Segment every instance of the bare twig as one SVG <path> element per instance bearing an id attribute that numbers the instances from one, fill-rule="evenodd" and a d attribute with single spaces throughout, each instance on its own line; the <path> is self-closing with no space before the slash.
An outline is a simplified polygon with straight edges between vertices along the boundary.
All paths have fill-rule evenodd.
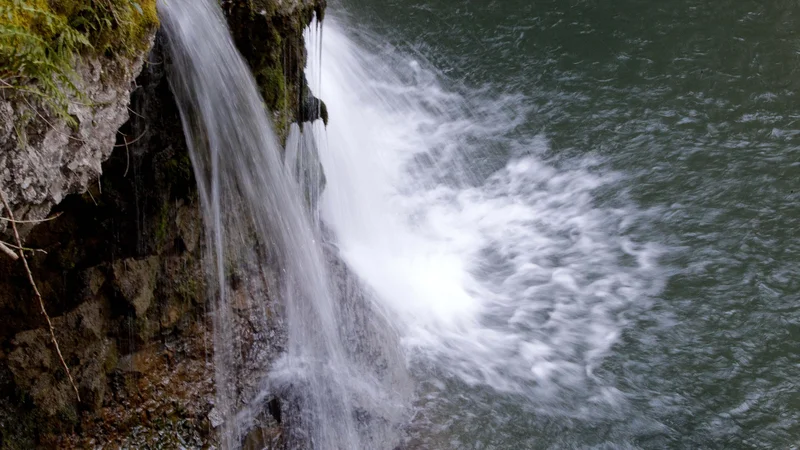
<path id="1" fill-rule="evenodd" d="M 0 241 L 0 250 L 13 260 L 17 260 L 19 258 L 17 254 L 10 249 L 6 244 Z"/>
<path id="2" fill-rule="evenodd" d="M 91 199 L 95 205 L 96 206 L 98 206 L 98 204 L 91 192 L 91 191 L 87 189 L 87 191 L 86 191 L 89 195 Z"/>
<path id="3" fill-rule="evenodd" d="M 9 83 L 4 79 L 0 76 L 0 82 L 4 86 L 0 86 L 0 91 L 5 90 L 11 90 L 28 93 L 42 98 L 48 98 L 47 94 L 31 89 L 27 89 L 17 85 L 13 85 Z M 66 102 L 77 105 L 88 106 L 90 107 L 95 105 L 97 103 L 89 103 L 83 102 L 73 99 L 67 99 Z M 19 76 L 14 76 L 13 78 L 22 78 Z"/>
<path id="4" fill-rule="evenodd" d="M 143 138 L 147 133 L 149 131 L 147 127 L 145 127 L 145 130 L 136 138 L 130 141 L 128 139 L 128 135 L 122 134 L 124 144 L 120 145 L 121 144 L 115 144 L 114 147 L 119 147 L 124 146 L 126 150 L 126 167 L 124 172 L 123 177 L 126 177 L 129 170 L 130 164 L 130 157 L 129 144 L 133 144 Z"/>
<path id="5" fill-rule="evenodd" d="M 136 112 L 132 109 L 129 107 L 127 107 L 128 111 L 132 114 L 140 118 L 145 119 L 145 117 L 140 114 Z"/>
<path id="6" fill-rule="evenodd" d="M 17 224 L 36 224 L 40 223 L 54 220 L 61 216 L 62 212 L 59 212 L 54 215 L 43 219 L 35 220 L 12 220 L 12 219 L 0 216 L 0 220 L 4 221 L 13 222 Z"/>
<path id="7" fill-rule="evenodd" d="M 16 241 L 19 248 L 19 255 L 22 260 L 27 273 L 29 282 L 39 302 L 41 313 L 45 317 L 49 330 L 51 339 L 61 363 L 76 394 L 78 402 L 80 402 L 80 397 L 79 392 L 68 366 L 64 359 L 57 340 L 52 322 L 46 311 L 43 299 L 35 283 L 33 276 L 22 248 L 22 242 L 18 232 L 13 214 L 5 194 L 0 188 L 0 200 L 2 200 L 3 205 L 8 212 Z"/>
<path id="8" fill-rule="evenodd" d="M 125 171 L 123 175 L 123 178 L 127 177 L 128 169 L 129 171 L 130 161 L 130 154 L 128 146 L 127 138 L 128 137 L 123 135 L 123 141 L 125 142 L 126 156 L 126 166 Z"/>
<path id="9" fill-rule="evenodd" d="M 120 147 L 135 143 L 141 139 L 146 135 L 149 130 L 146 126 L 145 130 L 136 138 L 131 141 L 127 141 L 127 136 L 123 134 L 123 137 L 125 141 L 125 144 L 115 144 L 114 147 Z"/>
<path id="10" fill-rule="evenodd" d="M 115 9 L 113 5 L 110 0 L 106 0 L 107 5 L 109 10 L 117 24 L 118 25 L 119 25 L 126 22 L 121 21 L 117 14 Z"/>
<path id="11" fill-rule="evenodd" d="M 25 98 L 21 96 L 21 98 L 36 115 L 49 126 L 53 131 L 74 141 L 86 143 L 85 139 L 77 138 L 69 134 L 64 133 L 59 130 L 49 121 Z"/>
<path id="12" fill-rule="evenodd" d="M 45 95 L 40 92 L 34 90 L 28 89 L 8 83 L 5 79 L 0 79 L 0 83 L 4 84 L 0 88 L 1 89 L 10 89 L 18 91 L 36 95 L 40 97 L 45 97 Z"/>
<path id="13" fill-rule="evenodd" d="M 0 241 L 0 244 L 4 245 L 10 249 L 14 249 L 32 252 L 40 252 L 44 254 L 48 253 L 44 250 L 17 246 L 4 241 Z M 15 258 L 14 259 L 18 256 L 14 253 Z"/>

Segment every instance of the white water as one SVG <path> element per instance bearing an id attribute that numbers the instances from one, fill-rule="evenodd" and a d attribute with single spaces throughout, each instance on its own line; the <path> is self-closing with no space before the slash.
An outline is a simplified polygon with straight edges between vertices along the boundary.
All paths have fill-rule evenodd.
<path id="1" fill-rule="evenodd" d="M 594 191 L 615 181 L 618 175 L 597 171 L 591 161 L 552 162 L 543 156 L 548 144 L 546 136 L 519 134 L 527 114 L 522 96 L 467 95 L 445 88 L 440 77 L 425 61 L 380 44 L 381 40 L 362 32 L 357 42 L 345 36 L 339 22 L 327 21 L 324 40 L 310 32 L 310 78 L 314 92 L 326 101 L 331 119 L 326 133 L 318 123 L 301 133 L 295 127 L 287 144 L 287 167 L 279 160 L 279 147 L 248 70 L 232 44 L 217 6 L 212 1 L 171 0 L 159 4 L 176 68 L 171 79 L 181 110 L 206 218 L 214 306 L 217 406 L 226 420 L 222 435 L 224 448 L 237 448 L 249 415 L 235 391 L 237 350 L 229 266 L 244 273 L 277 263 L 284 271 L 280 296 L 285 305 L 289 337 L 287 355 L 271 372 L 272 385 L 290 385 L 302 418 L 291 426 L 302 429 L 306 439 L 289 445 L 329 449 L 390 448 L 394 439 L 387 435 L 403 418 L 404 378 L 390 344 L 396 332 L 402 337 L 402 353 L 432 397 L 447 395 L 437 377 L 515 395 L 552 413 L 576 414 L 584 403 L 615 405 L 623 399 L 594 372 L 626 326 L 626 315 L 636 310 L 661 283 L 655 261 L 658 249 L 625 236 L 642 219 L 642 213 L 624 205 L 614 209 L 596 206 Z M 369 288 L 367 293 L 345 275 L 333 282 L 320 244 L 320 230 L 307 212 L 316 202 L 312 155 L 317 146 L 328 183 L 321 197 L 321 213 L 342 258 Z M 252 302 L 258 303 L 270 288 L 250 278 Z M 495 165 L 490 176 L 480 174 Z"/>
<path id="2" fill-rule="evenodd" d="M 376 293 L 376 303 L 402 330 L 404 350 L 410 364 L 424 369 L 417 374 L 435 389 L 445 389 L 438 379 L 454 379 L 467 385 L 488 387 L 553 414 L 577 414 L 588 402 L 613 406 L 623 401 L 620 393 L 593 374 L 627 325 L 626 315 L 644 307 L 648 296 L 661 288 L 662 278 L 655 263 L 660 252 L 655 246 L 626 237 L 631 227 L 643 220 L 643 214 L 631 207 L 596 207 L 595 191 L 616 181 L 619 175 L 596 170 L 592 161 L 549 161 L 543 156 L 549 145 L 546 136 L 519 133 L 527 114 L 523 97 L 472 91 L 468 96 L 447 88 L 442 77 L 421 58 L 384 44 L 387 40 L 333 19 L 326 19 L 321 61 L 310 59 L 312 77 L 321 80 L 322 95 L 330 114 L 327 139 L 320 152 L 328 184 L 322 199 L 322 219 L 334 230 L 341 256 Z M 494 164 L 497 170 L 487 177 L 476 172 Z"/>
<path id="3" fill-rule="evenodd" d="M 387 368 L 379 378 L 365 366 L 354 346 L 362 335 L 390 339 L 391 333 L 363 333 L 348 325 L 358 316 L 368 316 L 345 281 L 330 278 L 328 260 L 319 242 L 319 230 L 308 213 L 308 201 L 293 175 L 308 172 L 296 165 L 307 160 L 309 140 L 296 134 L 290 141 L 294 149 L 288 171 L 280 157 L 281 150 L 248 67 L 235 48 L 218 5 L 214 0 L 163 0 L 158 4 L 170 51 L 170 83 L 178 103 L 197 181 L 204 215 L 209 266 L 208 281 L 214 324 L 215 409 L 224 421 L 220 435 L 222 448 L 237 449 L 253 418 L 263 407 L 262 401 L 273 390 L 281 390 L 290 411 L 284 413 L 290 428 L 287 444 L 292 448 L 342 449 L 375 448 L 374 430 L 384 430 L 378 425 L 365 429 L 371 420 L 389 422 L 396 409 L 382 382 L 395 382 L 394 373 Z M 269 301 L 282 301 L 288 335 L 286 355 L 272 367 L 248 367 L 271 362 L 258 360 L 258 342 L 248 351 L 242 341 L 262 338 L 241 334 L 268 328 Z M 357 349 L 391 365 L 391 358 L 382 355 L 380 346 L 360 345 Z M 247 386 L 260 381 L 247 378 L 261 376 L 269 368 L 271 376 L 260 391 L 247 393 Z M 267 275 L 280 267 L 280 292 L 275 293 Z M 341 301 L 342 293 L 351 293 L 352 301 Z M 367 411 L 366 417 L 356 418 L 361 411 Z M 306 186 L 307 177 L 299 177 Z"/>

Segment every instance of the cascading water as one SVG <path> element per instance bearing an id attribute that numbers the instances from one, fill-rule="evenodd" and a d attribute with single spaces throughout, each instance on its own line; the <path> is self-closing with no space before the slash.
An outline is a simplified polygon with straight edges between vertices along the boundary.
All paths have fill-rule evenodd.
<path id="1" fill-rule="evenodd" d="M 311 89 L 324 95 L 332 117 L 327 133 L 319 122 L 293 128 L 287 141 L 285 166 L 279 156 L 280 149 L 248 69 L 234 47 L 218 7 L 211 1 L 172 0 L 159 3 L 172 54 L 171 83 L 181 111 L 206 219 L 215 335 L 216 406 L 224 419 L 223 447 L 236 448 L 252 414 L 246 404 L 263 398 L 268 390 L 288 385 L 300 416 L 288 426 L 300 437 L 289 446 L 331 449 L 390 449 L 397 440 L 396 426 L 404 421 L 408 385 L 403 369 L 408 360 L 418 381 L 418 409 L 410 430 L 420 448 L 458 448 L 484 438 L 478 429 L 505 426 L 510 416 L 496 409 L 535 411 L 539 415 L 586 417 L 612 414 L 623 400 L 592 373 L 616 339 L 635 300 L 660 287 L 653 271 L 654 249 L 605 230 L 628 228 L 638 213 L 624 207 L 604 210 L 593 205 L 592 193 L 615 177 L 591 172 L 587 161 L 556 168 L 540 156 L 547 143 L 541 136 L 519 137 L 512 132 L 526 117 L 514 95 L 476 102 L 443 88 L 425 63 L 385 47 L 365 32 L 355 45 L 334 21 L 320 44 L 321 28 L 309 33 Z M 269 382 L 246 400 L 236 388 L 238 347 L 232 302 L 241 300 L 233 284 L 247 284 L 246 301 L 259 306 L 272 287 L 256 275 L 266 266 L 282 268 L 281 292 L 288 332 L 287 355 L 270 371 Z M 329 233 L 347 268 L 319 243 Z M 317 156 L 321 161 L 328 181 L 320 199 Z M 325 227 L 312 218 L 319 200 Z M 482 173 L 466 162 L 483 157 Z M 495 153 L 503 164 L 487 161 Z M 393 340 L 402 335 L 402 347 Z"/>
<path id="2" fill-rule="evenodd" d="M 315 448 L 390 449 L 392 425 L 403 421 L 407 383 L 399 367 L 407 362 L 417 386 L 407 448 L 589 448 L 790 446 L 797 434 L 791 404 L 793 347 L 786 344 L 796 290 L 789 276 L 797 255 L 786 232 L 792 209 L 793 116 L 782 95 L 791 81 L 791 46 L 762 46 L 761 35 L 791 43 L 791 4 L 752 9 L 750 5 L 698 6 L 682 17 L 674 7 L 640 27 L 641 1 L 619 8 L 556 2 L 533 6 L 520 2 L 480 7 L 452 2 L 421 2 L 403 26 L 426 35 L 405 51 L 386 44 L 404 39 L 401 33 L 375 37 L 352 23 L 328 21 L 323 42 L 320 28 L 309 32 L 311 89 L 326 101 L 331 115 L 327 133 L 319 124 L 291 130 L 284 174 L 267 121 L 254 102 L 255 91 L 215 12 L 187 10 L 186 0 L 170 0 L 167 14 L 179 70 L 175 78 L 209 225 L 209 247 L 214 261 L 218 404 L 228 419 L 240 409 L 231 386 L 234 353 L 228 267 L 256 268 L 266 262 L 286 268 L 284 292 L 291 340 L 287 358 L 272 373 L 273 384 L 293 384 Z M 433 43 L 469 88 L 436 72 L 413 49 Z M 759 56 L 755 59 L 709 58 L 723 41 L 728 52 Z M 436 32 L 425 19 L 449 8 L 455 10 Z M 228 420 L 225 446 L 236 447 L 238 420 Z M 319 196 L 316 154 L 320 157 L 328 184 Z M 305 217 L 304 207 L 320 205 L 322 225 Z M 393 11 L 385 2 L 351 2 Z M 320 234 L 336 245 L 318 248 Z M 487 80 L 503 70 L 500 87 Z M 474 56 L 446 55 L 458 49 Z M 334 248 L 347 267 L 331 256 Z"/>
<path id="3" fill-rule="evenodd" d="M 632 242 L 623 232 L 642 217 L 633 207 L 601 208 L 594 205 L 594 192 L 615 181 L 615 175 L 591 171 L 591 161 L 562 162 L 559 168 L 543 159 L 548 143 L 544 137 L 518 135 L 516 130 L 525 120 L 524 98 L 512 95 L 491 97 L 473 90 L 469 96 L 445 89 L 426 61 L 387 45 L 387 39 L 348 24 L 349 36 L 334 14 L 327 20 L 321 62 L 312 58 L 310 73 L 320 80 L 331 119 L 320 154 L 328 182 L 322 198 L 322 218 L 334 231 L 342 258 L 376 292 L 377 307 L 402 328 L 403 346 L 418 382 L 418 400 L 411 441 L 413 448 L 531 448 L 512 438 L 521 428 L 530 434 L 546 420 L 530 421 L 535 417 L 585 418 L 610 417 L 625 406 L 621 394 L 593 373 L 625 327 L 625 314 L 643 306 L 648 294 L 659 290 L 663 279 L 654 262 L 659 250 L 650 244 Z"/>
<path id="4" fill-rule="evenodd" d="M 212 0 L 168 0 L 158 4 L 171 55 L 170 82 L 179 107 L 197 181 L 205 220 L 214 331 L 214 362 L 217 393 L 215 406 L 223 420 L 221 439 L 224 448 L 237 448 L 253 414 L 246 406 L 263 398 L 267 389 L 290 389 L 289 396 L 299 414 L 289 418 L 291 432 L 289 447 L 335 449 L 380 448 L 382 438 L 364 426 L 385 411 L 387 417 L 395 414 L 380 382 L 392 377 L 371 375 L 357 355 L 364 346 L 357 330 L 346 325 L 358 319 L 341 315 L 354 312 L 340 297 L 344 294 L 356 299 L 358 292 L 341 288 L 342 282 L 330 279 L 327 265 L 330 258 L 321 250 L 318 229 L 309 218 L 307 200 L 290 173 L 298 167 L 292 161 L 287 171 L 280 158 L 280 148 L 250 72 L 232 42 L 219 6 Z M 286 354 L 270 371 L 269 383 L 244 399 L 236 383 L 248 375 L 234 372 L 245 356 L 235 330 L 242 301 L 257 312 L 247 319 L 255 322 L 267 320 L 266 299 L 273 287 L 263 273 L 274 267 L 281 268 L 280 293 L 288 334 Z M 307 141 L 296 129 L 291 140 L 296 147 Z"/>

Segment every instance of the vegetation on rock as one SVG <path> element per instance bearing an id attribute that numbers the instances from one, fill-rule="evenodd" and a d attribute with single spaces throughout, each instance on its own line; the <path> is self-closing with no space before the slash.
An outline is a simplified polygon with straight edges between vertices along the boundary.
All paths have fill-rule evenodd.
<path id="1" fill-rule="evenodd" d="M 232 35 L 240 52 L 248 63 L 265 104 L 271 111 L 277 133 L 282 141 L 286 139 L 291 122 L 302 120 L 304 102 L 310 96 L 304 74 L 307 56 L 303 35 L 303 31 L 311 24 L 315 16 L 321 21 L 327 2 L 323 0 L 310 0 L 291 2 L 283 5 L 273 0 L 234 0 L 223 4 Z"/>
<path id="2" fill-rule="evenodd" d="M 73 64 L 75 56 L 86 54 L 112 56 L 116 54 L 127 56 L 146 50 L 148 45 L 147 38 L 158 22 L 155 0 L 0 0 L 0 82 L 2 89 L 32 94 L 60 117 L 72 122 L 67 111 L 69 93 L 80 99 L 82 94 L 75 85 Z"/>

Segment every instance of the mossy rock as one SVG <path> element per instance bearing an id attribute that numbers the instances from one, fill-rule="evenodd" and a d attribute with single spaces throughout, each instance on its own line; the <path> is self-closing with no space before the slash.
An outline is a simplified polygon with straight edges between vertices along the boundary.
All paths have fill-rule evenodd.
<path id="1" fill-rule="evenodd" d="M 20 54 L 30 52 L 50 58 L 57 56 L 71 56 L 77 53 L 88 52 L 98 54 L 110 51 L 130 56 L 145 50 L 149 47 L 147 38 L 158 25 L 158 19 L 155 0 L 0 0 L 0 51 Z M 20 62 L 4 60 L 0 70 L 9 70 L 8 66 Z M 55 61 L 42 61 L 49 64 Z M 16 44 L 14 49 L 8 46 Z"/>
<path id="2" fill-rule="evenodd" d="M 0 83 L 6 89 L 31 94 L 35 100 L 40 100 L 59 116 L 71 122 L 66 110 L 69 96 L 81 98 L 81 94 L 75 85 L 74 63 L 77 56 L 133 57 L 147 50 L 149 46 L 149 37 L 158 25 L 156 0 L 0 0 Z"/>
<path id="3" fill-rule="evenodd" d="M 276 129 L 281 140 L 285 140 L 291 123 L 302 120 L 305 100 L 308 95 L 303 73 L 307 57 L 302 31 L 311 23 L 315 15 L 322 16 L 326 2 L 322 0 L 279 3 L 273 0 L 234 0 L 223 4 L 233 38 L 238 48 L 249 65 L 268 110 L 272 112 Z"/>

